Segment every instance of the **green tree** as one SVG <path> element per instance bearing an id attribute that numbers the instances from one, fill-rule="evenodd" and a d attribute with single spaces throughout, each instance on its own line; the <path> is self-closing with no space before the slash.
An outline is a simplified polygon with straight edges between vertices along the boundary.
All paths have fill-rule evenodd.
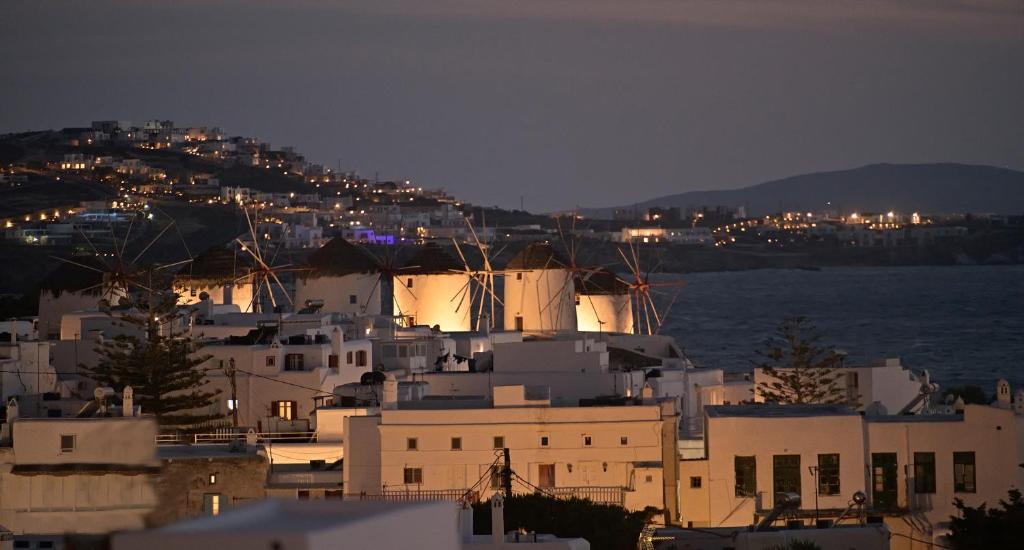
<path id="1" fill-rule="evenodd" d="M 1000 500 L 1000 507 L 988 509 L 984 503 L 977 507 L 966 506 L 960 498 L 954 500 L 954 505 L 958 511 L 958 516 L 951 517 L 949 541 L 954 550 L 978 550 L 996 548 L 1018 548 L 1024 540 L 1024 499 L 1020 490 L 1014 489 L 1009 491 L 1007 500 Z"/>
<path id="2" fill-rule="evenodd" d="M 204 389 L 207 369 L 200 366 L 210 358 L 197 353 L 200 346 L 189 336 L 172 332 L 180 319 L 174 294 L 152 294 L 147 301 L 134 308 L 107 312 L 118 319 L 116 324 L 124 328 L 124 333 L 102 341 L 95 349 L 99 356 L 96 366 L 81 366 L 85 374 L 101 386 L 108 386 L 121 393 L 126 385 L 133 388 L 135 401 L 145 414 L 153 415 L 161 427 L 191 428 L 203 422 L 222 418 L 220 414 L 207 414 L 221 390 L 209 391 Z"/>
<path id="3" fill-rule="evenodd" d="M 756 352 L 762 358 L 756 364 L 769 379 L 758 383 L 754 391 L 766 402 L 789 404 L 851 404 L 845 387 L 840 383 L 842 376 L 837 370 L 843 358 L 830 347 L 819 346 L 819 333 L 806 317 L 799 316 L 785 319 L 780 325 L 775 336 L 765 341 L 762 348 Z"/>

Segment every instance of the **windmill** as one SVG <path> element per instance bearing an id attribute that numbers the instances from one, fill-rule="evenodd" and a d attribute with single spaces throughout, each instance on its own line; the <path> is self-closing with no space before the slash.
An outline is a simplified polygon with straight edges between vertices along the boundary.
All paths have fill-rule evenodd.
<path id="1" fill-rule="evenodd" d="M 627 241 L 629 252 L 628 256 L 621 246 L 617 247 L 618 252 L 629 272 L 628 279 L 619 279 L 627 285 L 631 303 L 636 313 L 636 331 L 641 334 L 658 334 L 680 291 L 685 282 L 680 280 L 649 282 L 650 274 L 660 266 L 660 261 L 654 268 L 645 271 L 642 267 L 639 247 L 634 245 L 633 240 Z M 662 290 L 671 288 L 678 289 L 671 293 L 671 297 L 665 308 L 660 312 L 652 294 L 659 295 L 670 291 Z"/>
<path id="2" fill-rule="evenodd" d="M 466 275 L 466 281 L 451 298 L 450 302 L 456 303 L 455 312 L 465 311 L 461 315 L 464 322 L 468 321 L 475 302 L 477 310 L 475 330 L 480 331 L 485 311 L 489 310 L 488 329 L 493 329 L 496 325 L 496 313 L 497 305 L 505 305 L 495 292 L 495 276 L 502 273 L 493 269 L 493 259 L 504 251 L 504 247 L 493 253 L 492 245 L 480 236 L 468 218 L 464 218 L 472 240 L 464 243 L 476 249 L 481 257 L 481 269 L 472 269 L 458 241 L 453 237 L 452 241 L 463 265 L 461 270 L 456 269 L 451 272 Z M 486 236 L 486 225 L 482 225 L 482 233 Z"/>
<path id="3" fill-rule="evenodd" d="M 97 274 L 98 278 L 93 284 L 74 290 L 83 294 L 98 294 L 100 299 L 117 306 L 118 300 L 140 290 L 152 293 L 158 292 L 153 287 L 152 279 L 157 272 L 190 263 L 192 258 L 182 236 L 178 232 L 186 251 L 189 255 L 189 259 L 148 267 L 144 269 L 137 264 L 143 255 L 176 224 L 173 219 L 134 256 L 130 256 L 127 250 L 135 220 L 131 218 L 125 236 L 119 241 L 112 223 L 109 228 L 110 234 L 110 251 L 102 252 L 88 235 L 79 227 L 78 231 L 93 252 L 92 260 L 80 261 L 54 256 L 52 258 L 66 264 L 87 270 Z"/>
<path id="4" fill-rule="evenodd" d="M 263 296 L 264 288 L 271 307 L 270 311 L 278 311 L 278 300 L 275 296 L 275 284 L 279 295 L 283 297 L 289 306 L 293 306 L 292 298 L 280 278 L 279 273 L 302 270 L 289 264 L 276 264 L 277 258 L 284 241 L 280 241 L 272 254 L 268 254 L 267 245 L 261 246 L 256 224 L 252 219 L 247 208 L 243 207 L 251 242 L 245 242 L 238 238 L 234 239 L 241 251 L 249 254 L 252 265 L 248 273 L 236 278 L 234 282 L 239 283 L 251 282 L 253 286 L 251 299 L 248 310 L 255 312 L 267 312 Z"/>
<path id="5" fill-rule="evenodd" d="M 105 304 L 116 306 L 142 294 L 151 296 L 159 293 L 163 286 L 153 281 L 162 271 L 189 263 L 193 260 L 179 230 L 178 235 L 189 258 L 182 260 L 141 268 L 139 261 L 175 224 L 173 219 L 167 224 L 135 254 L 128 253 L 136 218 L 132 218 L 123 237 L 119 238 L 112 223 L 109 228 L 109 243 L 98 243 L 80 227 L 76 228 L 90 251 L 90 256 L 70 258 L 53 256 L 61 265 L 42 281 L 39 302 L 39 317 L 40 331 L 48 336 L 59 336 L 62 316 L 73 311 L 101 307 Z"/>
<path id="6" fill-rule="evenodd" d="M 376 277 L 370 291 L 362 308 L 363 312 L 370 311 L 370 302 L 375 295 L 381 300 L 381 306 L 388 298 L 394 307 L 393 314 L 400 318 L 401 322 L 409 326 L 413 325 L 416 321 L 413 316 L 407 315 L 408 311 L 403 311 L 402 304 L 409 304 L 410 299 L 414 305 L 419 299 L 408 284 L 402 284 L 399 280 L 403 274 L 411 273 L 421 266 L 415 265 L 399 265 L 398 257 L 400 252 L 398 248 L 391 249 L 381 258 L 364 247 L 363 251 L 375 261 L 378 267 Z M 404 292 L 405 299 L 400 299 L 396 287 L 401 287 Z M 390 287 L 390 298 L 387 292 L 382 291 Z M 381 294 L 377 290 L 381 290 L 385 298 L 381 299 Z"/>

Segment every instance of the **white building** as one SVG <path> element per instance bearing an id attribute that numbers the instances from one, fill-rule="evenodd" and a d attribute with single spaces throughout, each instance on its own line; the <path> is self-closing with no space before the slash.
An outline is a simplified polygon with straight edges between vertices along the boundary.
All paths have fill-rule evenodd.
<path id="1" fill-rule="evenodd" d="M 485 499 L 500 487 L 499 470 L 503 449 L 508 449 L 517 487 L 531 493 L 534 487 L 553 496 L 581 496 L 638 510 L 649 506 L 676 511 L 676 446 L 677 416 L 671 402 L 659 403 L 652 400 L 626 406 L 552 407 L 546 389 L 521 386 L 494 387 L 493 402 L 448 400 L 401 403 L 388 398 L 388 387 L 379 416 L 350 416 L 345 419 L 344 482 L 346 495 L 430 495 L 455 501 L 472 492 Z"/>
<path id="2" fill-rule="evenodd" d="M 1024 486 L 1020 467 L 1023 401 L 1011 405 L 1007 394 L 1004 406 L 967 405 L 962 414 L 864 416 L 844 407 L 828 405 L 741 405 L 706 407 L 705 458 L 680 462 L 680 523 L 697 527 L 737 527 L 753 524 L 773 507 L 777 493 L 790 492 L 800 496 L 799 512 L 789 514 L 792 519 L 836 518 L 858 490 L 868 496 L 864 514 L 882 517 L 894 532 L 936 542 L 947 531 L 949 517 L 956 513 L 952 500 L 959 498 L 970 506 L 998 502 L 1010 488 Z M 894 544 L 893 548 L 910 548 Z"/>
<path id="3" fill-rule="evenodd" d="M 504 275 L 504 329 L 525 332 L 546 333 L 562 331 L 573 331 L 577 330 L 575 301 L 576 295 L 572 272 L 566 268 L 567 264 L 547 242 L 535 242 L 528 245 L 507 263 Z"/>
<path id="4" fill-rule="evenodd" d="M 160 471 L 155 449 L 156 423 L 150 418 L 137 416 L 81 418 L 20 418 L 17 404 L 10 403 L 0 451 L 0 523 L 15 533 L 17 537 L 47 542 L 55 548 L 69 535 L 94 535 L 144 527 L 145 516 L 157 503 L 151 480 Z M 137 410 L 126 402 L 124 410 L 136 414 Z"/>

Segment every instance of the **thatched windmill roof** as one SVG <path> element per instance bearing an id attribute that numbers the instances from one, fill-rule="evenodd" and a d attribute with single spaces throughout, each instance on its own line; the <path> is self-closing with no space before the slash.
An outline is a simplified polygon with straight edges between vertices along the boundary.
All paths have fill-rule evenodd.
<path id="1" fill-rule="evenodd" d="M 63 261 L 59 262 L 58 266 L 43 279 L 40 285 L 41 291 L 48 291 L 58 298 L 64 292 L 79 292 L 87 288 L 88 294 L 100 295 L 103 291 L 102 284 L 104 280 L 104 274 L 109 268 L 103 262 L 93 257 L 75 257 L 73 263 Z"/>
<path id="2" fill-rule="evenodd" d="M 247 273 L 251 267 L 251 263 L 247 254 L 240 254 L 224 246 L 214 246 L 195 257 L 192 262 L 181 269 L 175 277 L 177 281 L 185 280 L 224 283 L 233 281 Z"/>
<path id="3" fill-rule="evenodd" d="M 559 269 L 564 267 L 568 264 L 565 260 L 554 248 L 549 242 L 537 241 L 531 243 L 507 262 L 506 269 L 513 270 Z"/>
<path id="4" fill-rule="evenodd" d="M 604 268 L 596 270 L 582 272 L 574 281 L 576 291 L 582 295 L 624 295 L 629 293 L 629 285 L 624 282 L 612 272 Z"/>
<path id="5" fill-rule="evenodd" d="M 417 249 L 415 253 L 404 263 L 400 274 L 418 275 L 423 274 L 448 274 L 454 271 L 463 271 L 466 267 L 461 265 L 450 255 L 436 243 L 429 242 Z"/>
<path id="6" fill-rule="evenodd" d="M 379 273 L 382 268 L 378 261 L 360 247 L 352 244 L 340 237 L 335 237 L 309 256 L 307 263 L 308 270 L 300 272 L 299 277 L 305 279 L 338 276 L 363 273 Z"/>

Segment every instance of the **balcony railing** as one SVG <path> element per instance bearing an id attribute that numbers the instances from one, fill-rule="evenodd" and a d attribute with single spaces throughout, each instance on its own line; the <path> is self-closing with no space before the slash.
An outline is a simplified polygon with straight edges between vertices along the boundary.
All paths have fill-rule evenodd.
<path id="1" fill-rule="evenodd" d="M 621 487 L 580 486 L 578 487 L 553 487 L 539 488 L 537 492 L 541 494 L 545 494 L 554 498 L 563 499 L 569 499 L 573 498 L 586 499 L 598 504 L 609 504 L 623 506 L 625 499 L 625 490 Z"/>
<path id="2" fill-rule="evenodd" d="M 216 432 L 187 434 L 161 434 L 156 436 L 156 445 L 180 445 L 227 444 L 233 441 L 246 441 L 248 433 L 231 430 L 220 430 Z M 316 433 L 311 431 L 298 431 L 294 432 L 263 432 L 255 433 L 256 443 L 304 443 L 316 441 Z"/>
<path id="3" fill-rule="evenodd" d="M 360 500 L 401 501 L 434 501 L 438 500 L 459 502 L 464 501 L 479 502 L 479 492 L 466 490 L 432 490 L 410 489 L 385 489 L 379 494 L 366 494 L 354 495 L 348 498 Z"/>

